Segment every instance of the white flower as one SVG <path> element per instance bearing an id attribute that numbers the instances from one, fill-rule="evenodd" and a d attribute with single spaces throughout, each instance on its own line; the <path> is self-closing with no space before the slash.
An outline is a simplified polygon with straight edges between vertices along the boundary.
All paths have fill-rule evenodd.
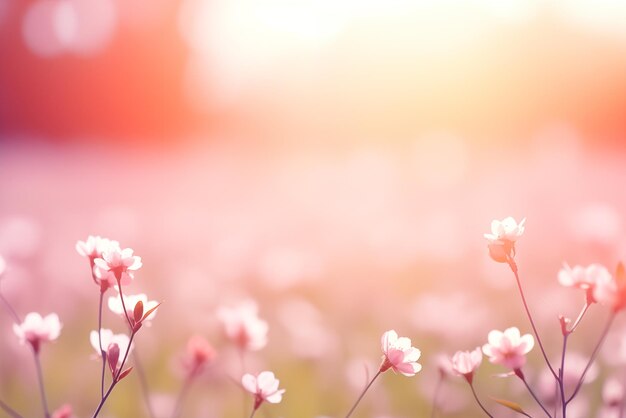
<path id="1" fill-rule="evenodd" d="M 264 371 L 255 376 L 251 374 L 246 374 L 243 376 L 241 381 L 244 389 L 251 393 L 255 396 L 255 410 L 265 401 L 272 403 L 280 403 L 282 399 L 282 396 L 285 391 L 284 389 L 278 389 L 279 385 L 279 381 L 271 371 Z"/>
<path id="2" fill-rule="evenodd" d="M 32 312 L 27 314 L 24 320 L 21 324 L 13 324 L 13 330 L 20 340 L 20 343 L 23 344 L 27 342 L 31 344 L 36 351 L 38 351 L 41 343 L 55 340 L 59 337 L 62 325 L 57 314 L 52 313 L 43 318 L 39 313 Z"/>
<path id="3" fill-rule="evenodd" d="M 526 363 L 526 354 L 531 351 L 534 345 L 534 339 L 531 334 L 520 335 L 519 329 L 515 327 L 510 327 L 503 332 L 496 330 L 490 331 L 488 335 L 488 343 L 484 345 L 482 349 L 484 354 L 488 356 L 491 363 L 495 364 L 499 364 L 514 370 L 521 368 Z"/>
<path id="4" fill-rule="evenodd" d="M 96 277 L 101 281 L 108 281 L 110 286 L 116 285 L 118 280 L 125 285 L 129 284 L 134 277 L 134 272 L 142 267 L 141 258 L 133 255 L 133 250 L 129 248 L 123 249 L 110 247 L 103 252 L 100 258 L 94 258 Z"/>
<path id="5" fill-rule="evenodd" d="M 159 302 L 148 300 L 147 294 L 138 294 L 136 295 L 124 295 L 124 303 L 126 307 L 128 316 L 133 319 L 134 315 L 134 308 L 138 302 L 142 302 L 143 306 L 143 313 L 147 312 L 157 306 Z M 108 302 L 108 306 L 111 311 L 116 314 L 125 317 L 123 305 L 119 292 L 118 295 L 109 297 Z M 143 322 L 145 325 L 149 326 L 156 315 L 157 309 L 150 314 Z"/>
<path id="6" fill-rule="evenodd" d="M 379 371 L 384 372 L 390 368 L 396 373 L 400 373 L 406 376 L 413 376 L 421 370 L 422 366 L 417 362 L 421 355 L 420 350 L 412 346 L 411 340 L 406 337 L 399 337 L 397 333 L 393 330 L 389 330 L 384 333 L 381 339 L 381 346 L 383 353 L 383 362 Z"/>
<path id="7" fill-rule="evenodd" d="M 125 334 L 114 334 L 110 329 L 101 329 L 101 333 L 102 349 L 106 352 L 111 344 L 118 344 L 120 355 L 118 361 L 117 367 L 120 367 L 129 344 L 130 338 Z M 90 342 L 99 357 L 101 356 L 98 332 L 97 330 L 92 330 L 90 334 Z M 132 344 L 128 353 L 132 352 L 133 347 Z"/>
<path id="8" fill-rule="evenodd" d="M 243 302 L 232 308 L 223 307 L 218 310 L 217 315 L 223 326 L 227 337 L 242 349 L 254 351 L 262 349 L 267 343 L 268 323 L 258 317 L 258 307 L 254 301 L 249 300 Z"/>
<path id="9" fill-rule="evenodd" d="M 525 218 L 518 224 L 513 217 L 507 217 L 501 221 L 497 220 L 493 220 L 491 224 L 491 234 L 484 234 L 484 237 L 491 243 L 499 242 L 500 243 L 507 241 L 513 243 L 524 234 L 524 225 L 526 218 Z"/>
<path id="10" fill-rule="evenodd" d="M 111 240 L 99 236 L 95 236 L 89 235 L 86 241 L 77 241 L 76 245 L 76 249 L 79 255 L 93 259 L 101 257 L 102 253 L 109 250 L 119 249 L 120 247 L 118 241 Z"/>
<path id="11" fill-rule="evenodd" d="M 560 284 L 566 287 L 575 287 L 584 290 L 592 289 L 599 282 L 606 282 L 611 280 L 611 273 L 603 266 L 599 264 L 592 264 L 586 267 L 583 267 L 578 265 L 571 268 L 566 263 L 558 274 L 558 280 Z"/>

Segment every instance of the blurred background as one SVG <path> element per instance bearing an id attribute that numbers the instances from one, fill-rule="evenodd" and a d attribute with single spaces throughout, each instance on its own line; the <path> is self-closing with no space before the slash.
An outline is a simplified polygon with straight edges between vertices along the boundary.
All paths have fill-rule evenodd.
<path id="1" fill-rule="evenodd" d="M 440 356 L 484 344 L 488 330 L 514 326 L 530 333 L 509 271 L 488 258 L 483 237 L 493 218 L 526 217 L 527 232 L 518 245 L 518 265 L 551 356 L 561 350 L 557 314 L 575 317 L 584 300 L 579 292 L 558 287 L 556 276 L 562 264 L 605 263 L 611 270 L 625 255 L 626 159 L 626 3 L 619 0 L 332 0 L 0 0 L 0 253 L 8 263 L 1 290 L 21 314 L 58 312 L 65 326 L 60 340 L 45 349 L 43 362 L 52 407 L 70 401 L 78 416 L 90 416 L 98 400 L 99 362 L 91 360 L 88 332 L 96 326 L 98 289 L 91 281 L 88 264 L 74 250 L 75 243 L 93 233 L 118 240 L 144 259 L 130 293 L 143 292 L 164 303 L 153 326 L 140 334 L 138 345 L 159 416 L 167 417 L 181 383 L 179 357 L 190 334 L 202 334 L 218 348 L 218 364 L 192 389 L 183 417 L 243 417 L 241 393 L 226 376 L 239 376 L 242 370 L 235 352 L 223 335 L 215 314 L 218 307 L 253 298 L 270 326 L 268 347 L 246 359 L 247 371 L 274 370 L 287 390 L 283 403 L 261 409 L 262 417 L 342 417 L 380 360 L 379 337 L 388 328 L 410 337 L 423 353 L 424 370 L 414 378 L 385 374 L 358 410 L 361 417 L 398 418 L 430 415 Z M 12 334 L 10 317 L 0 314 L 0 396 L 28 416 L 37 413 L 33 360 Z M 625 324 L 619 322 L 579 405 L 580 417 L 595 416 L 604 377 L 623 377 L 621 365 L 626 359 Z M 117 388 L 106 409 L 106 417 L 147 417 L 135 377 Z M 449 378 L 444 385 L 440 417 L 480 417 L 460 379 Z M 476 383 L 482 396 L 509 397 L 534 408 L 519 382 L 490 377 L 502 369 L 486 365 Z M 572 350 L 588 356 L 607 311 L 595 306 L 571 343 Z M 527 375 L 539 383 L 541 358 L 535 351 Z M 104 326 L 122 332 L 125 324 L 107 313 Z M 499 417 L 508 414 L 487 401 Z"/>

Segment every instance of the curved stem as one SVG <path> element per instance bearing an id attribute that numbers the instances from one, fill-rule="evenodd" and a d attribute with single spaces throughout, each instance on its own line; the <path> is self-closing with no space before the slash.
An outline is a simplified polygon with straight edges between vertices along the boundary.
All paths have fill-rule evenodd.
<path id="1" fill-rule="evenodd" d="M 135 368 L 137 371 L 144 401 L 150 418 L 154 418 L 154 412 L 150 401 L 148 384 L 144 370 L 136 346 L 133 355 Z"/>
<path id="2" fill-rule="evenodd" d="M 15 418 L 23 418 L 23 416 L 21 415 L 12 408 L 7 404 L 1 400 L 0 401 L 0 409 L 4 410 L 10 417 Z"/>
<path id="3" fill-rule="evenodd" d="M 468 382 L 475 400 L 476 400 L 477 404 L 478 404 L 485 414 L 491 418 L 495 418 L 491 415 L 481 402 L 478 397 L 474 388 L 473 384 Z"/>
<path id="4" fill-rule="evenodd" d="M 49 418 L 50 416 L 45 390 L 43 379 L 43 375 L 40 361 L 39 357 L 39 353 L 33 347 L 33 351 L 36 368 L 39 388 L 44 415 L 45 418 Z"/>
<path id="5" fill-rule="evenodd" d="M 124 298 L 122 290 L 121 281 L 120 279 L 117 279 L 117 281 L 119 292 L 120 300 L 121 300 L 124 313 L 126 319 L 131 330 L 133 329 L 133 324 L 129 316 L 128 317 L 128 312 L 125 305 Z"/>
<path id="6" fill-rule="evenodd" d="M 352 414 L 366 393 L 371 386 L 381 373 L 382 373 L 380 369 L 378 371 L 371 380 L 366 386 L 359 396 L 354 404 L 345 417 L 345 418 L 349 418 Z"/>
<path id="7" fill-rule="evenodd" d="M 523 374 L 520 369 L 516 369 L 518 370 L 515 370 L 516 374 L 523 382 L 529 392 L 536 402 L 542 409 L 548 417 L 548 418 L 552 418 L 551 414 L 549 412 L 538 398 L 532 389 L 528 384 Z"/>
<path id="8" fill-rule="evenodd" d="M 440 391 L 442 385 L 445 378 L 445 376 L 444 372 L 440 371 L 439 374 L 438 380 L 436 384 L 433 396 L 433 402 L 432 400 L 433 405 L 432 410 L 430 417 L 435 418 L 438 406 L 438 398 Z"/>
<path id="9" fill-rule="evenodd" d="M 102 316 L 103 302 L 104 292 L 102 289 L 100 292 L 99 302 L 98 323 L 98 337 L 99 347 L 101 354 L 102 363 L 101 374 L 101 398 L 105 397 L 104 396 L 105 370 L 106 364 L 106 353 L 103 349 L 102 344 L 102 337 L 101 333 L 102 327 Z"/>
<path id="10" fill-rule="evenodd" d="M 110 395 L 113 389 L 119 381 L 119 377 L 124 369 L 124 366 L 131 348 L 133 340 L 135 336 L 136 332 L 132 332 L 130 338 L 129 343 L 126 350 L 121 364 L 117 372 L 113 378 L 111 383 L 108 389 L 98 405 L 91 418 L 96 418 Z"/>
<path id="11" fill-rule="evenodd" d="M 177 418 L 182 411 L 182 406 L 185 398 L 191 386 L 193 378 L 193 374 L 186 378 L 180 391 L 175 404 L 173 411 L 172 418 Z"/>
<path id="12" fill-rule="evenodd" d="M 249 418 L 253 418 L 255 414 L 255 413 L 258 408 L 254 407 L 253 408 L 249 417 Z"/>
<path id="13" fill-rule="evenodd" d="M 514 274 L 520 295 L 527 315 L 541 351 L 545 361 L 548 367 L 555 379 L 558 379 L 558 376 L 554 370 L 548 358 L 531 314 L 525 297 L 519 276 L 517 266 L 513 258 L 509 256 L 508 259 L 508 263 L 511 269 Z"/>
<path id="14" fill-rule="evenodd" d="M 586 302 L 583 308 L 569 331 L 569 333 L 573 333 L 581 321 L 587 311 L 591 305 L 589 302 Z"/>
<path id="15" fill-rule="evenodd" d="M 559 371 L 559 377 L 558 381 L 561 401 L 562 411 L 562 418 L 566 418 L 567 403 L 565 400 L 564 374 L 565 372 L 565 360 L 566 350 L 569 334 L 570 333 L 565 333 L 563 337 L 563 344 L 561 358 L 561 363 Z M 586 310 L 584 308 L 583 312 Z M 575 323 L 577 324 L 579 320 Z"/>
<path id="16" fill-rule="evenodd" d="M 612 312 L 598 341 L 586 366 L 583 371 L 574 391 L 571 396 L 567 399 L 566 404 L 568 404 L 572 401 L 579 391 L 584 381 L 584 379 L 589 369 L 595 360 L 600 349 L 616 316 L 615 312 Z"/>
<path id="17" fill-rule="evenodd" d="M 2 301 L 9 314 L 10 314 L 16 323 L 19 324 L 21 323 L 21 319 L 12 306 L 0 292 L 0 301 Z"/>

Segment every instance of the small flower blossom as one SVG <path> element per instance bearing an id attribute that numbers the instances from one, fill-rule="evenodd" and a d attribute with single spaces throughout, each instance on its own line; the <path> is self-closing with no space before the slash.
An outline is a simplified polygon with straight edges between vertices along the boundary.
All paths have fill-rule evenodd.
<path id="1" fill-rule="evenodd" d="M 520 335 L 519 329 L 515 327 L 510 327 L 503 332 L 496 330 L 492 330 L 488 335 L 488 343 L 482 347 L 483 353 L 488 356 L 491 363 L 495 364 L 499 364 L 514 370 L 520 369 L 525 364 L 526 360 L 525 355 L 530 352 L 534 345 L 534 339 L 531 334 Z"/>
<path id="2" fill-rule="evenodd" d="M 138 294 L 136 295 L 124 295 L 124 302 L 127 311 L 126 313 L 130 318 L 134 318 L 134 308 L 138 302 L 142 302 L 143 306 L 143 311 L 146 312 L 158 306 L 160 304 L 156 301 L 149 301 L 147 295 L 143 294 Z M 108 302 L 108 306 L 111 311 L 116 314 L 125 317 L 124 309 L 119 291 L 118 295 L 109 297 Z M 142 321 L 145 325 L 150 326 L 152 321 L 156 315 L 157 309 L 151 313 Z"/>
<path id="3" fill-rule="evenodd" d="M 37 353 L 42 342 L 49 342 L 55 340 L 59 337 L 62 325 L 57 314 L 53 313 L 43 317 L 38 313 L 32 312 L 27 314 L 22 324 L 13 324 L 13 330 L 20 340 L 21 344 L 29 342 Z"/>
<path id="4" fill-rule="evenodd" d="M 383 353 L 383 361 L 380 367 L 380 371 L 383 372 L 391 368 L 396 373 L 400 373 L 406 376 L 413 376 L 421 370 L 422 366 L 417 362 L 420 357 L 421 353 L 419 349 L 412 347 L 410 338 L 404 337 L 399 337 L 395 330 L 391 330 L 384 333 L 381 339 L 381 346 Z"/>
<path id="5" fill-rule="evenodd" d="M 452 369 L 457 375 L 465 377 L 471 385 L 473 377 L 473 375 L 480 365 L 483 357 L 480 346 L 472 351 L 457 351 L 452 358 Z"/>
<path id="6" fill-rule="evenodd" d="M 610 275 L 601 277 L 596 283 L 593 289 L 593 299 L 604 305 L 610 306 L 614 313 L 626 308 L 626 274 L 623 266 L 620 262 L 617 269 L 614 278 Z"/>
<path id="7" fill-rule="evenodd" d="M 598 282 L 610 280 L 611 274 L 605 267 L 599 264 L 592 264 L 586 267 L 579 266 L 575 266 L 572 268 L 565 264 L 558 274 L 558 280 L 561 285 L 567 287 L 575 287 L 585 291 L 593 288 Z"/>
<path id="8" fill-rule="evenodd" d="M 282 399 L 282 396 L 285 391 L 284 389 L 278 389 L 279 385 L 279 381 L 271 371 L 263 371 L 256 376 L 249 374 L 245 374 L 242 378 L 241 382 L 245 390 L 246 390 L 255 396 L 254 410 L 258 409 L 261 404 L 265 401 L 272 403 L 280 403 Z"/>
<path id="9" fill-rule="evenodd" d="M 202 372 L 205 367 L 213 362 L 216 356 L 215 350 L 209 342 L 203 337 L 197 335 L 190 338 L 187 344 L 186 351 L 183 361 L 183 366 L 189 376 L 194 376 Z"/>
<path id="10" fill-rule="evenodd" d="M 237 345 L 240 349 L 254 351 L 262 349 L 267 343 L 268 323 L 258 317 L 258 308 L 255 302 L 251 301 L 246 301 L 233 308 L 229 308 L 223 307 L 218 310 L 217 315 L 223 326 L 227 337 Z"/>
<path id="11" fill-rule="evenodd" d="M 128 285 L 134 278 L 134 272 L 142 267 L 141 258 L 133 255 L 133 250 L 129 248 L 123 249 L 110 247 L 102 253 L 101 257 L 94 259 L 96 277 L 102 282 L 108 282 L 109 286 L 115 286 L 119 280 L 123 285 Z"/>
<path id="12" fill-rule="evenodd" d="M 102 348 L 108 353 L 109 349 L 116 345 L 121 355 L 118 355 L 117 368 L 120 367 L 129 344 L 130 338 L 124 334 L 114 334 L 110 329 L 102 329 L 101 334 Z M 101 356 L 98 333 L 97 329 L 90 332 L 90 343 L 96 352 L 98 357 Z M 132 344 L 128 353 L 132 352 Z"/>
<path id="13" fill-rule="evenodd" d="M 614 378 L 609 378 L 604 384 L 602 390 L 602 396 L 603 404 L 607 406 L 615 407 L 619 407 L 624 399 L 624 390 L 623 386 L 618 379 Z"/>
<path id="14" fill-rule="evenodd" d="M 100 258 L 105 251 L 114 250 L 120 250 L 119 242 L 98 236 L 89 235 L 86 241 L 77 241 L 76 246 L 76 250 L 80 256 L 89 258 L 92 263 L 96 258 Z"/>
<path id="15" fill-rule="evenodd" d="M 484 234 L 484 236 L 488 242 L 488 247 L 491 257 L 498 262 L 508 262 L 508 259 L 513 256 L 515 252 L 514 245 L 518 238 L 522 236 L 524 229 L 525 218 L 518 224 L 513 217 L 508 217 L 501 221 L 497 220 L 493 220 L 491 224 L 491 234 Z"/>
<path id="16" fill-rule="evenodd" d="M 70 418 L 74 417 L 73 410 L 71 406 L 72 405 L 66 404 L 56 410 L 52 413 L 51 418 Z"/>

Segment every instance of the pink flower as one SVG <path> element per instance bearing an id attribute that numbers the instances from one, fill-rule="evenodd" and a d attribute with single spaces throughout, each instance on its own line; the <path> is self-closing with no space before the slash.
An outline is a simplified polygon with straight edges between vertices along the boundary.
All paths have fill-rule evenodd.
<path id="1" fill-rule="evenodd" d="M 62 325 L 57 314 L 53 313 L 43 317 L 38 313 L 32 312 L 27 314 L 22 324 L 13 324 L 13 330 L 20 340 L 21 344 L 29 342 L 37 353 L 42 342 L 47 342 L 55 340 L 59 337 Z"/>
<path id="2" fill-rule="evenodd" d="M 452 358 L 452 370 L 460 376 L 464 376 L 469 383 L 472 384 L 473 375 L 480 365 L 482 361 L 482 353 L 480 347 L 478 347 L 472 351 L 457 351 Z"/>
<path id="3" fill-rule="evenodd" d="M 623 386 L 617 378 L 612 377 L 612 378 L 607 379 L 603 386 L 602 393 L 603 404 L 609 406 L 616 407 L 620 406 L 624 398 L 624 390 Z"/>
<path id="4" fill-rule="evenodd" d="M 503 332 L 496 330 L 492 330 L 488 335 L 488 344 L 485 344 L 482 349 L 483 353 L 488 356 L 491 363 L 495 364 L 499 364 L 514 370 L 520 369 L 525 364 L 526 360 L 525 355 L 530 352 L 534 345 L 534 339 L 531 334 L 520 335 L 519 329 L 515 327 L 510 327 Z"/>
<path id="5" fill-rule="evenodd" d="M 89 258 L 92 263 L 94 259 L 101 257 L 104 252 L 113 249 L 119 249 L 120 247 L 118 241 L 111 240 L 99 236 L 95 236 L 89 235 L 86 241 L 77 241 L 76 245 L 76 249 L 79 255 Z"/>
<path id="6" fill-rule="evenodd" d="M 146 312 L 158 306 L 160 304 L 156 301 L 149 301 L 147 295 L 143 294 L 138 294 L 136 295 L 124 295 L 124 303 L 126 307 L 127 313 L 130 318 L 134 318 L 134 310 L 137 303 L 142 301 L 143 307 L 143 312 Z M 116 314 L 125 317 L 123 305 L 119 292 L 118 295 L 109 297 L 108 302 L 108 306 L 111 311 Z M 156 315 L 157 309 L 150 314 L 146 319 L 142 321 L 145 325 L 150 326 L 152 321 Z"/>
<path id="7" fill-rule="evenodd" d="M 1 255 L 0 258 L 0 278 L 1 278 L 6 269 L 6 263 L 3 257 Z"/>
<path id="8" fill-rule="evenodd" d="M 413 376 L 421 370 L 422 366 L 417 362 L 421 354 L 420 350 L 411 346 L 411 340 L 406 337 L 398 337 L 398 335 L 393 329 L 382 334 L 381 345 L 383 353 L 383 362 L 379 368 L 382 373 L 390 368 L 396 373 L 400 373 L 406 376 Z"/>
<path id="9" fill-rule="evenodd" d="M 558 280 L 560 284 L 566 287 L 575 287 L 584 290 L 592 289 L 598 282 L 610 280 L 611 276 L 610 272 L 603 266 L 599 264 L 592 264 L 586 267 L 583 267 L 578 265 L 571 268 L 566 264 L 558 273 Z"/>
<path id="10" fill-rule="evenodd" d="M 244 389 L 251 393 L 255 396 L 255 402 L 254 407 L 255 411 L 264 401 L 271 403 L 280 403 L 282 399 L 282 396 L 285 391 L 284 389 L 278 389 L 279 381 L 271 371 L 264 371 L 255 376 L 251 374 L 246 374 L 243 376 L 241 381 Z"/>
<path id="11" fill-rule="evenodd" d="M 65 404 L 56 410 L 52 413 L 51 418 L 70 418 L 74 417 L 73 412 L 71 405 L 67 404 Z"/>
<path id="12" fill-rule="evenodd" d="M 262 349 L 267 343 L 268 323 L 258 317 L 258 308 L 255 302 L 249 300 L 241 303 L 237 306 L 233 308 L 229 308 L 223 307 L 218 310 L 217 314 L 223 326 L 227 337 L 237 345 L 240 349 L 253 351 Z"/>
<path id="13" fill-rule="evenodd" d="M 183 360 L 183 366 L 187 371 L 189 376 L 194 376 L 199 373 L 208 365 L 213 362 L 216 356 L 215 348 L 203 337 L 197 335 L 190 338 L 187 344 L 185 356 Z"/>
<path id="14" fill-rule="evenodd" d="M 593 289 L 593 298 L 600 303 L 604 305 L 610 306 L 614 313 L 626 308 L 626 274 L 624 270 L 624 266 L 620 263 L 616 270 L 615 277 L 611 277 L 610 274 L 599 277 Z"/>
<path id="15" fill-rule="evenodd" d="M 108 282 L 109 286 L 114 286 L 119 281 L 124 285 L 128 285 L 134 278 L 134 272 L 142 267 L 141 258 L 133 255 L 133 250 L 129 248 L 123 249 L 110 247 L 102 253 L 100 258 L 94 258 L 96 277 L 102 282 Z"/>
<path id="16" fill-rule="evenodd" d="M 508 217 L 501 221 L 497 220 L 493 220 L 491 224 L 491 234 L 484 234 L 484 236 L 488 242 L 488 247 L 491 257 L 498 262 L 508 262 L 508 259 L 514 255 L 514 245 L 518 238 L 522 236 L 524 229 L 525 218 L 518 224 L 513 217 Z"/>
<path id="17" fill-rule="evenodd" d="M 107 352 L 116 345 L 118 353 L 117 368 L 120 367 L 129 344 L 130 340 L 128 336 L 124 334 L 114 334 L 110 329 L 102 329 L 101 332 L 102 348 Z M 98 357 L 101 356 L 98 333 L 97 329 L 90 332 L 90 343 L 96 352 Z M 128 353 L 132 352 L 132 345 Z"/>

